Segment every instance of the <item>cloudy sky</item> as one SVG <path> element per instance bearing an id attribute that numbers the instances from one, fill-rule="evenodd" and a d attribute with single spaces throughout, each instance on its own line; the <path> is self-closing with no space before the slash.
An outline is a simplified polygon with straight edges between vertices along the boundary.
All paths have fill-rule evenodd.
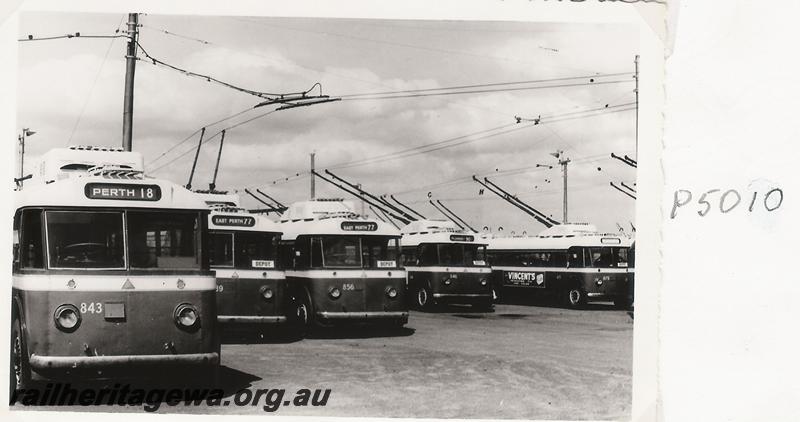
<path id="1" fill-rule="evenodd" d="M 486 176 L 532 206 L 560 221 L 562 214 L 561 168 L 535 167 L 557 163 L 550 153 L 562 149 L 573 161 L 569 166 L 569 221 L 590 222 L 605 230 L 616 232 L 618 223 L 629 229 L 634 217 L 634 200 L 608 186 L 610 181 L 634 185 L 635 169 L 609 157 L 610 153 L 635 155 L 635 112 L 627 105 L 635 101 L 633 73 L 638 38 L 635 28 L 621 25 L 500 22 L 417 21 L 141 15 L 140 44 L 153 58 L 257 92 L 284 93 L 303 91 L 319 83 L 324 94 L 344 98 L 336 102 L 275 112 L 227 131 L 217 185 L 221 189 L 259 188 L 285 203 L 309 198 L 309 152 L 316 151 L 317 169 L 328 169 L 378 195 L 391 193 L 429 217 L 443 218 L 427 203 L 429 192 L 476 228 L 502 226 L 505 231 L 536 233 L 544 226 L 487 191 L 482 195 L 470 175 Z M 18 128 L 29 127 L 38 132 L 26 142 L 26 163 L 33 163 L 47 149 L 75 144 L 121 146 L 125 39 L 72 39 L 19 43 Z M 136 71 L 133 149 L 142 153 L 151 175 L 186 183 L 199 135 L 193 134 L 206 125 L 207 136 L 275 109 L 268 107 L 253 109 L 259 98 L 139 60 Z M 85 35 L 112 35 L 124 26 L 126 15 L 50 14 L 28 13 L 20 19 L 20 37 L 41 37 L 79 32 Z M 478 85 L 467 94 L 371 99 L 348 96 L 356 94 L 430 89 Z M 218 136 L 203 145 L 193 186 L 204 187 L 210 182 L 219 143 Z M 317 196 L 348 197 L 345 193 L 318 179 Z M 516 123 L 514 116 L 541 117 L 542 124 Z M 512 85 L 484 85 L 581 77 L 583 78 Z M 245 206 L 255 207 L 260 204 L 242 192 Z M 246 110 L 250 110 L 214 126 L 209 124 Z"/>

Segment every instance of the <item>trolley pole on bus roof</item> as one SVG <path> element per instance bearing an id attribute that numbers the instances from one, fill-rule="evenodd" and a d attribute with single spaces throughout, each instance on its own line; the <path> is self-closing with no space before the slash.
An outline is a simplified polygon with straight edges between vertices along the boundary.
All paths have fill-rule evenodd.
<path id="1" fill-rule="evenodd" d="M 562 224 L 568 224 L 568 172 L 567 167 L 571 159 L 564 157 L 564 150 L 560 150 L 550 154 L 558 159 L 558 164 L 562 166 L 563 180 L 563 217 Z"/>
<path id="2" fill-rule="evenodd" d="M 126 66 L 123 113 L 123 137 L 122 144 L 124 151 L 132 151 L 132 146 L 133 112 L 134 90 L 134 79 L 137 49 L 138 29 L 138 13 L 129 13 L 127 27 L 128 40 L 126 58 Z"/>
<path id="3" fill-rule="evenodd" d="M 310 155 L 310 169 L 311 173 L 310 188 L 310 199 L 313 200 L 315 199 L 315 152 L 311 152 Z"/>

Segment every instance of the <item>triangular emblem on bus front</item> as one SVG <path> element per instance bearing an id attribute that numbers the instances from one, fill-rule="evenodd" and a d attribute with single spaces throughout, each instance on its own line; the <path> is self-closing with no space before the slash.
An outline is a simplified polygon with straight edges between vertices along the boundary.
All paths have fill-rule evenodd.
<path id="1" fill-rule="evenodd" d="M 135 287 L 131 282 L 129 279 L 126 279 L 125 283 L 123 284 L 122 289 L 135 289 Z"/>

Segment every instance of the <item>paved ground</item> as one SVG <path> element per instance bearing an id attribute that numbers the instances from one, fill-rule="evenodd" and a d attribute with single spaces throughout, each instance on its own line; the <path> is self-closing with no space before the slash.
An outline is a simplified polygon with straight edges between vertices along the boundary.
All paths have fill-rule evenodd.
<path id="1" fill-rule="evenodd" d="M 450 308 L 434 313 L 412 312 L 407 328 L 389 333 L 364 327 L 323 331 L 301 341 L 261 343 L 245 338 L 229 338 L 223 349 L 222 384 L 230 403 L 238 389 L 286 389 L 285 399 L 291 400 L 300 388 L 332 390 L 326 407 L 283 406 L 275 413 L 283 415 L 315 415 L 338 416 L 576 419 L 629 419 L 631 406 L 632 320 L 625 312 L 602 305 L 579 311 L 543 306 L 497 305 L 494 313 L 475 313 L 466 308 Z M 159 412 L 264 414 L 263 400 L 256 406 L 162 406 Z M 74 407 L 68 410 L 143 411 L 136 407 Z"/>

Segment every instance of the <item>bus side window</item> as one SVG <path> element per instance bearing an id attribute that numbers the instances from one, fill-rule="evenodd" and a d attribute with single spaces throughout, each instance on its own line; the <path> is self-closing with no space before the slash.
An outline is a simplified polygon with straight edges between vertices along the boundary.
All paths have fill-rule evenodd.
<path id="1" fill-rule="evenodd" d="M 583 257 L 583 252 L 582 248 L 573 247 L 569 249 L 567 253 L 568 257 L 567 266 L 569 268 L 580 268 L 584 266 Z"/>
<path id="2" fill-rule="evenodd" d="M 21 230 L 19 257 L 21 268 L 27 268 L 44 269 L 44 264 L 43 254 L 41 210 L 26 210 L 22 212 Z"/>

